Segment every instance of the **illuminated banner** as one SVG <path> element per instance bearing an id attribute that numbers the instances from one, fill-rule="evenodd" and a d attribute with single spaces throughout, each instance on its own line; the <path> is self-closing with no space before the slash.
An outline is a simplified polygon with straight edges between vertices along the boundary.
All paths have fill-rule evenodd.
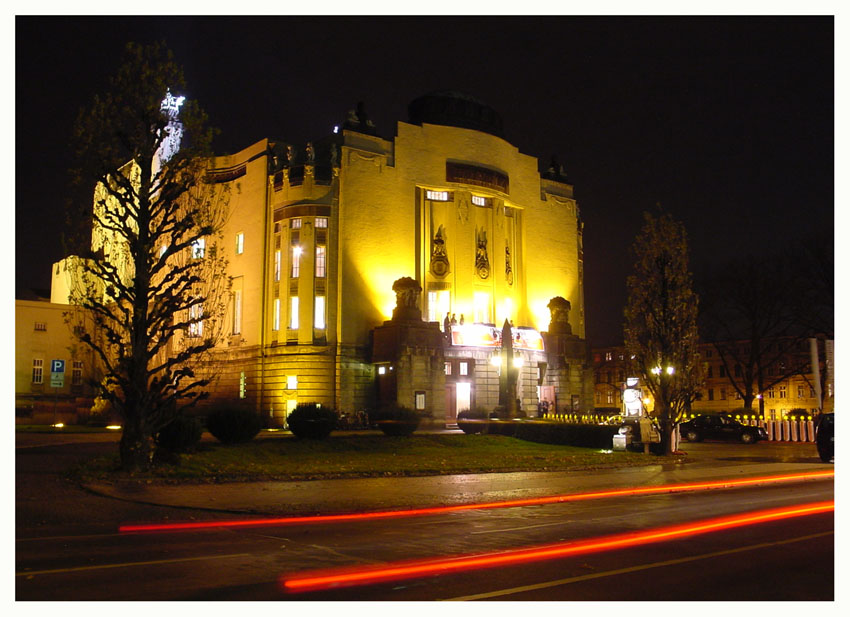
<path id="1" fill-rule="evenodd" d="M 491 325 L 477 323 L 473 324 L 450 325 L 452 345 L 484 347 L 501 347 L 502 343 L 501 336 L 501 329 Z M 533 351 L 544 351 L 544 346 L 541 334 L 533 328 L 521 327 L 513 327 L 512 332 L 513 339 L 512 344 L 514 349 Z"/>

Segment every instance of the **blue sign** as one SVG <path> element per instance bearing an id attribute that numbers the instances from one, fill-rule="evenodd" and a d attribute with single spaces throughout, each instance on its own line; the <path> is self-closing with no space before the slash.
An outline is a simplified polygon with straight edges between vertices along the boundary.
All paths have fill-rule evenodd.
<path id="1" fill-rule="evenodd" d="M 65 360 L 51 360 L 51 373 L 65 373 Z"/>

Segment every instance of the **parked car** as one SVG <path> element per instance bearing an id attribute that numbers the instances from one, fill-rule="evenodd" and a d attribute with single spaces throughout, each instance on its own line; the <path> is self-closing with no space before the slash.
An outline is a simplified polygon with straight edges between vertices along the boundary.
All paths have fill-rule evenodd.
<path id="1" fill-rule="evenodd" d="M 767 433 L 762 427 L 745 425 L 727 416 L 702 414 L 689 421 L 680 424 L 680 435 L 689 441 L 696 442 L 706 439 L 715 439 L 731 441 L 740 441 L 746 444 L 752 444 L 758 441 L 767 439 Z"/>
<path id="2" fill-rule="evenodd" d="M 834 413 L 824 413 L 819 418 L 816 431 L 816 443 L 818 454 L 823 462 L 831 462 L 834 458 Z"/>

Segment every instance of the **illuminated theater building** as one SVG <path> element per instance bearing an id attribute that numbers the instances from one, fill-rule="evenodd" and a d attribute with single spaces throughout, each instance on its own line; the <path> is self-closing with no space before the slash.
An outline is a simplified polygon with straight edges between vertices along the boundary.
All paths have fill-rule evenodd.
<path id="1" fill-rule="evenodd" d="M 328 137 L 304 145 L 263 140 L 229 156 L 216 157 L 212 180 L 231 184 L 230 212 L 223 235 L 231 284 L 227 334 L 218 347 L 218 378 L 210 400 L 239 400 L 267 414 L 271 424 L 282 425 L 286 414 L 299 402 L 317 402 L 344 412 L 367 410 L 392 401 L 418 410 L 438 423 L 452 424 L 460 410 L 479 407 L 492 411 L 500 402 L 500 373 L 506 369 L 500 337 L 506 321 L 510 327 L 519 414 L 536 415 L 541 399 L 560 409 L 593 409 L 592 369 L 586 344 L 582 272 L 582 224 L 572 187 L 554 167 L 540 172 L 537 158 L 521 153 L 503 137 L 500 117 L 490 107 L 457 92 L 427 94 L 410 104 L 408 122 L 398 122 L 393 139 L 380 138 L 361 107 L 349 113 L 346 121 Z"/>

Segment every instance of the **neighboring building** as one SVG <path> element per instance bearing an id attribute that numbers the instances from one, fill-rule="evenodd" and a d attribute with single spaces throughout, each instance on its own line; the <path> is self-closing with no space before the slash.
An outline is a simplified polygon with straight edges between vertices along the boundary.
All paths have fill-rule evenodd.
<path id="1" fill-rule="evenodd" d="M 409 105 L 409 122 L 398 122 L 393 139 L 380 138 L 362 108 L 351 112 L 338 132 L 302 147 L 264 139 L 235 154 L 216 158 L 210 180 L 231 185 L 230 210 L 224 233 L 231 292 L 225 340 L 218 347 L 217 381 L 211 400 L 241 401 L 265 413 L 278 426 L 298 402 L 314 401 L 349 413 L 392 401 L 418 409 L 438 421 L 452 423 L 461 409 L 478 406 L 491 409 L 500 403 L 500 367 L 494 364 L 504 322 L 513 323 L 512 342 L 519 367 L 516 396 L 524 413 L 533 413 L 542 398 L 561 409 L 589 410 L 594 403 L 585 333 L 583 285 L 582 223 L 572 188 L 555 164 L 541 175 L 537 159 L 522 153 L 503 138 L 501 120 L 494 110 L 468 96 L 446 91 L 422 97 Z M 54 301 L 67 293 L 65 278 L 56 275 Z M 406 278 L 411 284 L 393 285 Z"/>
<path id="2" fill-rule="evenodd" d="M 60 421 L 67 422 L 89 414 L 92 404 L 92 390 L 88 382 L 92 377 L 93 359 L 91 351 L 75 342 L 65 318 L 65 313 L 73 309 L 66 304 L 57 304 L 41 300 L 15 300 L 15 397 L 16 419 L 19 423 L 51 423 Z M 51 369 L 53 360 L 64 360 L 64 373 L 62 387 L 51 386 Z"/>
<path id="3" fill-rule="evenodd" d="M 781 359 L 765 369 L 766 383 L 777 381 L 759 393 L 764 403 L 764 420 L 780 420 L 793 409 L 805 409 L 814 415 L 818 410 L 815 379 L 812 369 L 809 339 L 803 339 L 786 352 Z M 741 367 L 734 366 L 726 368 L 712 343 L 701 343 L 699 347 L 704 380 L 697 399 L 691 406 L 692 413 L 709 413 L 732 412 L 743 408 L 743 401 L 727 375 L 727 371 L 732 370 L 734 378 L 741 379 Z M 602 347 L 592 349 L 594 377 L 594 399 L 596 410 L 622 408 L 621 395 L 626 378 L 631 376 L 625 347 Z M 823 408 L 830 411 L 834 405 L 833 381 L 827 377 L 823 400 Z M 819 340 L 821 363 L 818 370 L 831 372 L 825 359 L 824 340 Z M 736 341 L 725 345 L 733 344 L 745 348 L 749 341 Z M 753 411 L 759 413 L 759 398 L 753 402 Z M 652 397 L 647 392 L 644 397 Z"/>

